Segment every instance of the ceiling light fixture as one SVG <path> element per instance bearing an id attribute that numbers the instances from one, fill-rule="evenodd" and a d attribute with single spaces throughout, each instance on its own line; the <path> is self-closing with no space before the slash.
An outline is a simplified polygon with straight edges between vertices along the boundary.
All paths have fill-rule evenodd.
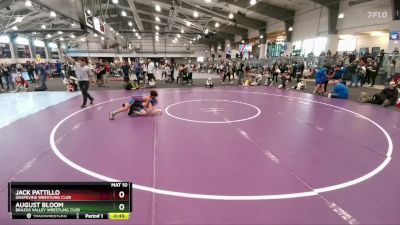
<path id="1" fill-rule="evenodd" d="M 41 27 L 42 29 L 46 29 L 46 25 L 44 24 L 42 24 Z"/>
<path id="2" fill-rule="evenodd" d="M 344 18 L 344 13 L 340 13 L 338 16 L 339 20 L 340 19 Z"/>
<path id="3" fill-rule="evenodd" d="M 157 30 L 159 30 L 160 29 L 158 25 L 156 25 L 155 28 Z"/>
<path id="4" fill-rule="evenodd" d="M 47 34 L 46 36 L 47 38 L 51 38 L 53 36 L 51 34 Z"/>
<path id="5" fill-rule="evenodd" d="M 71 26 L 74 27 L 76 26 L 75 23 L 72 23 Z"/>
<path id="6" fill-rule="evenodd" d="M 209 30 L 207 29 L 203 32 L 206 34 L 208 34 Z"/>
<path id="7" fill-rule="evenodd" d="M 217 23 L 219 22 L 215 23 L 215 27 L 218 28 L 219 27 L 219 23 Z"/>
<path id="8" fill-rule="evenodd" d="M 205 0 L 206 3 L 210 3 L 212 1 L 210 0 Z"/>
<path id="9" fill-rule="evenodd" d="M 177 37 L 180 38 L 182 36 L 179 34 L 177 34 Z"/>
<path id="10" fill-rule="evenodd" d="M 191 22 L 187 21 L 186 22 L 186 26 L 188 26 L 188 28 L 191 24 Z"/>
<path id="11" fill-rule="evenodd" d="M 244 40 L 242 40 L 241 43 L 244 43 Z"/>
<path id="12" fill-rule="evenodd" d="M 14 30 L 18 30 L 18 27 L 14 25 L 12 28 Z"/>
<path id="13" fill-rule="evenodd" d="M 161 10 L 160 4 L 159 6 L 158 3 L 155 7 L 155 10 L 158 12 L 162 11 Z"/>
<path id="14" fill-rule="evenodd" d="M 234 16 L 231 12 L 228 17 L 230 18 L 228 19 L 233 19 L 234 17 Z"/>
<path id="15" fill-rule="evenodd" d="M 62 37 L 61 36 L 59 40 L 62 41 L 65 39 Z"/>
<path id="16" fill-rule="evenodd" d="M 102 40 L 106 39 L 102 36 L 101 39 Z"/>
<path id="17" fill-rule="evenodd" d="M 288 30 L 289 31 L 293 31 L 293 27 L 289 27 Z"/>
<path id="18" fill-rule="evenodd" d="M 127 16 L 126 10 L 125 12 L 124 9 L 121 13 L 122 16 L 125 17 Z"/>
<path id="19" fill-rule="evenodd" d="M 53 11 L 51 11 L 50 14 L 51 17 L 56 17 L 56 13 Z"/>
<path id="20" fill-rule="evenodd" d="M 260 35 L 260 39 L 263 39 L 264 38 L 263 35 Z"/>
<path id="21" fill-rule="evenodd" d="M 113 0 L 111 1 L 115 4 L 118 4 L 120 2 L 117 0 Z"/>
<path id="22" fill-rule="evenodd" d="M 136 32 L 136 29 L 133 28 L 132 31 L 135 32 Z"/>
<path id="23" fill-rule="evenodd" d="M 198 12 L 196 11 L 193 12 L 193 17 L 197 18 L 198 16 Z"/>
<path id="24" fill-rule="evenodd" d="M 160 18 L 157 16 L 156 15 L 155 20 L 158 22 L 160 22 Z"/>
<path id="25" fill-rule="evenodd" d="M 95 33 L 92 35 L 95 37 L 99 36 Z"/>
<path id="26" fill-rule="evenodd" d="M 181 33 L 184 33 L 184 29 L 181 29 Z"/>
<path id="27" fill-rule="evenodd" d="M 128 23 L 129 26 L 133 26 L 133 24 L 130 20 Z"/>
<path id="28" fill-rule="evenodd" d="M 59 34 L 63 34 L 63 32 L 61 31 L 56 32 Z"/>
<path id="29" fill-rule="evenodd" d="M 256 4 L 256 0 L 250 0 L 250 5 L 255 5 Z"/>
<path id="30" fill-rule="evenodd" d="M 32 6 L 32 2 L 30 0 L 26 0 L 25 3 L 25 4 L 27 7 L 31 7 Z"/>
<path id="31" fill-rule="evenodd" d="M 18 22 L 22 22 L 23 18 L 23 17 L 18 16 L 17 18 L 16 16 L 15 22 L 20 23 Z"/>
<path id="32" fill-rule="evenodd" d="M 73 34 L 70 35 L 71 38 L 75 38 L 76 36 Z"/>

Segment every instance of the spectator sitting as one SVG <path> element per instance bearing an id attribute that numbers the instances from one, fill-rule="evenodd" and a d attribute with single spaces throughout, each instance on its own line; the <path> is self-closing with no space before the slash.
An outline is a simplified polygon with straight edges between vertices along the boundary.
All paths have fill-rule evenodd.
<path id="1" fill-rule="evenodd" d="M 67 92 L 73 92 L 77 91 L 77 82 L 76 84 L 77 79 L 76 78 L 71 76 L 67 83 L 66 82 Z"/>
<path id="2" fill-rule="evenodd" d="M 347 99 L 349 91 L 347 86 L 338 80 L 334 80 L 334 85 L 332 93 L 329 93 L 328 96 L 330 98 L 336 98 Z"/>
<path id="3" fill-rule="evenodd" d="M 391 81 L 388 87 L 382 90 L 380 93 L 376 94 L 372 97 L 370 97 L 366 96 L 366 93 L 362 93 L 360 99 L 361 102 L 367 102 L 369 103 L 381 105 L 381 106 L 386 107 L 391 106 L 396 104 L 398 99 L 398 92 L 395 81 Z"/>
<path id="4" fill-rule="evenodd" d="M 22 77 L 20 72 L 18 72 L 18 76 L 15 78 L 16 92 L 27 92 L 28 90 L 28 86 L 29 86 L 27 81 Z"/>

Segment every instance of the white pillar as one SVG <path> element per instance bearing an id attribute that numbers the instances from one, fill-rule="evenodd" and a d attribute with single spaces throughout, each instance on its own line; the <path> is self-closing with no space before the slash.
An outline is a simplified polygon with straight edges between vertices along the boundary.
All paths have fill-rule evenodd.
<path id="1" fill-rule="evenodd" d="M 15 60 L 17 59 L 17 55 L 15 43 L 15 38 L 10 37 L 10 41 L 9 45 L 10 47 L 11 57 L 14 61 Z"/>
<path id="2" fill-rule="evenodd" d="M 339 38 L 337 34 L 329 34 L 328 36 L 327 43 L 325 51 L 326 53 L 329 49 L 333 55 L 337 50 L 338 48 Z"/>
<path id="3" fill-rule="evenodd" d="M 231 43 L 230 40 L 226 39 L 225 40 L 225 44 L 224 49 L 225 51 L 224 56 L 226 56 L 226 54 L 227 54 L 231 55 L 231 59 L 232 57 Z"/>

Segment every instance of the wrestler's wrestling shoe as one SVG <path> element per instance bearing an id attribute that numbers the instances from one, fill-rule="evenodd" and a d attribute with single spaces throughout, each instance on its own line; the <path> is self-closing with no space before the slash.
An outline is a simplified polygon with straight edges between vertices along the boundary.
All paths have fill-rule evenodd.
<path id="1" fill-rule="evenodd" d="M 110 120 L 114 120 L 115 116 L 116 115 L 112 112 L 109 113 L 109 118 Z"/>

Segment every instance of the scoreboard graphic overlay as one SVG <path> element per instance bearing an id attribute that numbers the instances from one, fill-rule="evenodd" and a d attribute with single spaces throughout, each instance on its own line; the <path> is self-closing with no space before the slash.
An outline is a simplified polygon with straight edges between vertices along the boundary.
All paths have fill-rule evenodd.
<path id="1" fill-rule="evenodd" d="M 8 194 L 9 202 L 8 209 L 13 219 L 99 219 L 122 220 L 128 219 L 132 210 L 132 190 L 130 182 L 64 182 L 60 183 L 46 182 L 10 182 L 8 185 Z"/>

